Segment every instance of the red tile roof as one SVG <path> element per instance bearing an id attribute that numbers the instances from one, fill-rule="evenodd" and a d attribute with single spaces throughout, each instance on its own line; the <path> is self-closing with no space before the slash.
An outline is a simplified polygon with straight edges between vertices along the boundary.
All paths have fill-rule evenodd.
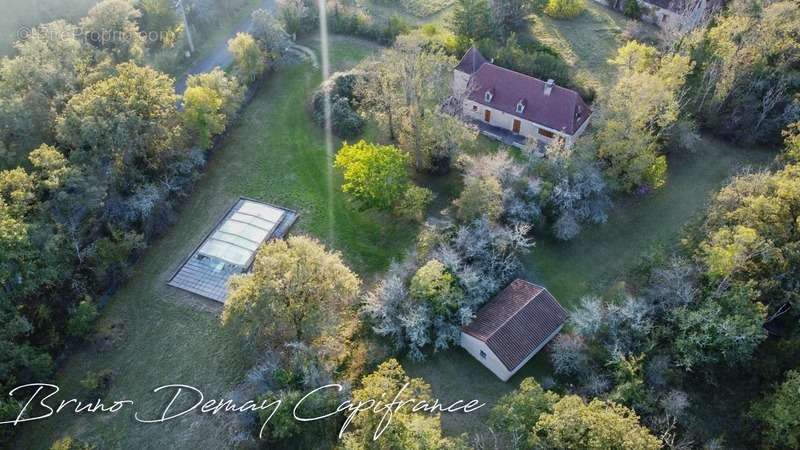
<path id="1" fill-rule="evenodd" d="M 574 135 L 591 114 L 591 108 L 587 105 L 576 91 L 555 85 L 551 88 L 550 93 L 546 95 L 547 82 L 486 62 L 476 49 L 471 48 L 465 55 L 456 69 L 472 75 L 470 88 L 469 99 L 475 102 L 569 135 Z M 517 113 L 516 108 L 520 101 L 525 102 L 526 106 L 522 113 Z M 476 67 L 469 62 L 484 60 L 473 73 L 466 70 Z M 492 100 L 486 103 L 485 94 L 486 90 L 493 90 Z"/>
<path id="2" fill-rule="evenodd" d="M 466 333 L 487 344 L 509 371 L 516 369 L 534 351 L 548 341 L 551 335 L 559 329 L 567 319 L 568 314 L 558 302 L 545 288 L 523 280 L 517 279 L 481 308 L 477 313 L 472 323 L 462 328 L 462 332 Z"/>

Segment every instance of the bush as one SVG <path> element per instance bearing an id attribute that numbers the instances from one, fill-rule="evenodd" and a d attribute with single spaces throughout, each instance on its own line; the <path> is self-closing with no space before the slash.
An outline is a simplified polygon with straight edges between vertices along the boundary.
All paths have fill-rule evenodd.
<path id="1" fill-rule="evenodd" d="M 85 300 L 81 301 L 70 317 L 67 322 L 67 333 L 70 337 L 79 338 L 85 338 L 91 330 L 91 326 L 98 315 L 97 307 L 96 307 L 88 296 Z"/>
<path id="2" fill-rule="evenodd" d="M 373 208 L 387 211 L 394 208 L 402 197 L 408 186 L 408 173 L 407 168 L 410 158 L 397 147 L 371 144 L 363 140 L 355 144 L 350 145 L 346 144 L 339 150 L 335 160 L 335 167 L 341 169 L 344 174 L 343 192 L 350 194 L 365 209 Z"/>
<path id="3" fill-rule="evenodd" d="M 586 8 L 585 0 L 549 0 L 544 10 L 545 14 L 558 19 L 573 18 L 580 14 Z"/>
<path id="4" fill-rule="evenodd" d="M 454 201 L 454 205 L 456 208 L 456 215 L 461 222 L 468 223 L 483 216 L 492 221 L 497 221 L 503 212 L 503 191 L 498 179 L 489 176 L 477 178 L 468 178 L 465 183 L 465 186 L 459 198 Z"/>
<path id="5" fill-rule="evenodd" d="M 319 18 L 317 11 L 317 2 L 313 0 L 278 0 L 278 15 L 282 23 L 283 27 L 289 34 L 298 35 L 310 32 L 318 27 Z"/>
<path id="6" fill-rule="evenodd" d="M 634 19 L 640 19 L 642 15 L 642 9 L 637 0 L 626 0 L 623 9 L 623 13 L 627 16 Z"/>
<path id="7" fill-rule="evenodd" d="M 339 97 L 331 106 L 331 124 L 332 132 L 343 139 L 351 139 L 360 135 L 363 131 L 365 124 L 364 120 L 353 110 L 349 101 L 345 98 Z"/>
<path id="8" fill-rule="evenodd" d="M 71 437 L 65 437 L 55 442 L 54 442 L 50 448 L 50 450 L 93 450 L 97 447 L 77 440 Z"/>
<path id="9" fill-rule="evenodd" d="M 371 40 L 376 41 L 384 45 L 389 45 L 393 44 L 397 36 L 407 33 L 411 28 L 409 24 L 399 16 L 393 14 L 387 20 L 379 20 L 365 12 L 359 10 L 342 8 L 338 6 L 329 12 L 329 27 L 332 33 L 353 35 Z"/>
<path id="10" fill-rule="evenodd" d="M 455 276 L 449 271 L 445 267 L 440 261 L 433 259 L 420 268 L 412 278 L 410 282 L 409 291 L 412 297 L 423 302 L 427 302 L 435 314 L 448 314 L 457 308 L 459 299 L 463 294 L 457 284 Z"/>
<path id="11" fill-rule="evenodd" d="M 410 184 L 397 205 L 394 212 L 400 217 L 418 222 L 424 221 L 426 211 L 429 204 L 433 201 L 435 194 L 429 189 Z"/>
<path id="12" fill-rule="evenodd" d="M 113 371 L 109 369 L 98 371 L 89 371 L 86 375 L 84 379 L 80 381 L 81 386 L 86 390 L 86 396 L 90 398 L 95 397 L 99 397 L 106 393 L 111 386 L 114 375 Z"/>
<path id="13" fill-rule="evenodd" d="M 243 33 L 238 33 L 236 36 L 228 41 L 228 49 L 234 58 L 234 68 L 241 79 L 246 80 L 253 81 L 258 77 L 266 70 L 267 58 L 264 52 L 251 34 Z"/>
<path id="14" fill-rule="evenodd" d="M 359 70 L 333 74 L 330 79 L 323 83 L 312 97 L 312 115 L 316 123 L 321 127 L 325 127 L 325 100 L 326 92 L 329 96 L 331 104 L 331 126 L 334 134 L 345 140 L 355 138 L 363 132 L 365 122 L 361 116 L 355 111 L 354 106 L 356 102 L 354 91 L 357 80 L 364 75 Z"/>

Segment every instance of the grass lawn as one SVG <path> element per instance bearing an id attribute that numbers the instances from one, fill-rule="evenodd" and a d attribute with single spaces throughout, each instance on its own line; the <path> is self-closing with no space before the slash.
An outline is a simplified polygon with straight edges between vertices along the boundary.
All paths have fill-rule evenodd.
<path id="1" fill-rule="evenodd" d="M 87 372 L 114 368 L 115 376 L 107 399 L 133 399 L 135 408 L 121 411 L 117 416 L 64 414 L 50 421 L 34 422 L 21 426 L 17 448 L 46 449 L 57 438 L 70 435 L 96 443 L 99 448 L 161 449 L 166 448 L 226 448 L 226 417 L 215 420 L 207 415 L 188 415 L 164 424 L 140 424 L 134 421 L 133 411 L 151 412 L 163 407 L 165 399 L 148 391 L 167 383 L 193 384 L 215 399 L 226 395 L 240 381 L 249 364 L 241 349 L 218 332 L 219 305 L 165 285 L 170 275 L 238 196 L 245 195 L 298 210 L 302 214 L 294 232 L 306 232 L 325 239 L 329 232 L 324 136 L 308 118 L 306 107 L 310 95 L 321 81 L 321 74 L 307 63 L 273 73 L 209 162 L 208 170 L 182 208 L 178 220 L 166 235 L 154 243 L 135 267 L 133 276 L 102 312 L 97 341 L 69 356 L 55 378 L 69 399 L 83 391 L 79 384 Z M 400 254 L 411 242 L 416 230 L 351 208 L 337 189 L 333 196 L 333 248 L 343 250 L 348 263 L 365 278 L 385 269 L 391 258 Z M 332 65 L 337 69 L 348 67 L 377 49 L 358 40 L 333 37 L 331 44 Z"/>
<path id="2" fill-rule="evenodd" d="M 615 56 L 617 49 L 622 43 L 622 34 L 629 19 L 618 12 L 602 6 L 592 1 L 586 1 L 586 10 L 574 19 L 564 20 L 553 19 L 543 14 L 534 16 L 529 31 L 536 39 L 556 49 L 567 62 L 574 68 L 576 79 L 579 83 L 599 89 L 613 84 L 616 74 L 613 66 L 607 64 L 607 60 Z M 642 27 L 647 27 L 655 36 L 656 28 L 642 23 Z"/>

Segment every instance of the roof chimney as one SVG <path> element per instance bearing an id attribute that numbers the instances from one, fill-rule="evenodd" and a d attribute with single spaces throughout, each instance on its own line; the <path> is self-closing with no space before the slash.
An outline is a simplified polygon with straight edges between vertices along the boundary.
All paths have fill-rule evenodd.
<path id="1" fill-rule="evenodd" d="M 549 96 L 551 93 L 552 89 L 554 85 L 554 80 L 552 79 L 548 79 L 546 83 L 546 85 L 544 89 L 544 94 L 545 96 Z"/>

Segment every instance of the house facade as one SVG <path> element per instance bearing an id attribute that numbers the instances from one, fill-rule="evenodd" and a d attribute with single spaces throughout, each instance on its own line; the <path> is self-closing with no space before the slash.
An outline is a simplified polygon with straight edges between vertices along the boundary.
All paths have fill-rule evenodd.
<path id="1" fill-rule="evenodd" d="M 589 125 L 592 111 L 577 92 L 556 85 L 553 80 L 543 81 L 496 65 L 486 60 L 476 48 L 470 48 L 455 69 L 452 84 L 454 98 L 459 99 L 463 117 L 478 124 L 483 134 L 503 140 L 522 148 L 530 141 L 546 145 L 557 139 L 563 140 L 570 147 Z"/>
<path id="2" fill-rule="evenodd" d="M 503 381 L 508 380 L 560 332 L 567 318 L 567 312 L 545 288 L 518 278 L 480 309 L 470 324 L 462 328 L 460 338 L 460 346 Z"/>

